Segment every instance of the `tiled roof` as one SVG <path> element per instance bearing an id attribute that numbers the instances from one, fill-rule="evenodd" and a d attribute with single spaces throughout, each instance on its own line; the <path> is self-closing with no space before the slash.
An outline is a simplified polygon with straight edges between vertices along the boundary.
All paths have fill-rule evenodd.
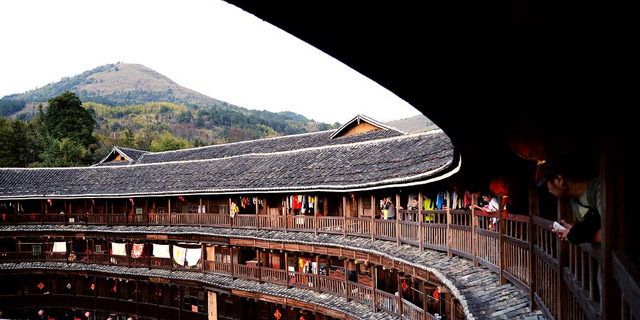
<path id="1" fill-rule="evenodd" d="M 218 149 L 211 147 L 193 151 L 189 157 L 181 156 L 177 158 L 187 161 L 169 161 L 169 155 L 160 160 L 169 162 L 117 166 L 98 166 L 78 168 L 12 168 L 0 169 L 0 199 L 38 198 L 101 197 L 148 195 L 237 193 L 257 192 L 330 191 L 362 190 L 385 187 L 425 183 L 433 179 L 443 178 L 457 171 L 460 162 L 448 137 L 440 130 L 417 134 L 387 136 L 393 130 L 378 130 L 370 133 L 337 138 L 328 143 L 329 132 L 282 138 L 259 140 L 255 143 L 222 145 Z M 212 158 L 196 152 L 210 153 L 217 149 L 220 155 Z M 316 139 L 325 143 L 319 146 L 308 142 Z M 137 162 L 144 163 L 149 154 L 144 154 Z M 305 143 L 295 144 L 296 139 L 303 139 Z M 372 139 L 371 135 L 376 135 L 377 139 Z"/>

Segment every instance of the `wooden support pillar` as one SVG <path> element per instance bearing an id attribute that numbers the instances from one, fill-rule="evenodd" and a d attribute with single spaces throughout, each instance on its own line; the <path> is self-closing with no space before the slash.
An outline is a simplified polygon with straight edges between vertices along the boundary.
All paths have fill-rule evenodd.
<path id="1" fill-rule="evenodd" d="M 230 247 L 230 260 L 231 274 L 232 280 L 234 277 L 234 248 L 232 247 Z"/>
<path id="2" fill-rule="evenodd" d="M 291 287 L 290 284 L 289 263 L 288 260 L 288 255 L 287 251 L 284 252 L 284 256 L 285 264 L 284 262 L 285 269 L 285 273 L 286 287 L 289 288 Z"/>
<path id="3" fill-rule="evenodd" d="M 621 319 L 621 303 L 622 299 L 621 288 L 614 277 L 612 254 L 613 250 L 627 249 L 623 246 L 633 246 L 634 241 L 624 241 L 628 239 L 634 239 L 625 237 L 625 198 L 625 178 L 631 179 L 626 170 L 622 155 L 625 149 L 622 141 L 604 129 L 599 144 L 599 160 L 600 172 L 599 176 L 601 188 L 602 207 L 600 212 L 601 218 L 601 253 L 602 261 L 599 270 L 593 270 L 593 265 L 590 265 L 590 271 L 599 272 L 602 288 L 600 288 L 601 310 L 606 319 Z M 637 296 L 626 297 L 628 304 L 638 303 Z M 634 318 L 640 317 L 640 315 L 633 314 Z M 626 197 L 633 197 L 630 192 Z M 590 285 L 597 287 L 594 283 Z"/>
<path id="4" fill-rule="evenodd" d="M 329 209 L 328 204 L 328 198 L 329 197 L 325 196 L 323 198 L 323 214 L 324 216 L 328 216 Z"/>
<path id="5" fill-rule="evenodd" d="M 349 296 L 349 290 L 348 271 L 348 259 L 345 259 L 344 262 L 344 272 L 345 288 L 346 302 L 350 301 Z"/>
<path id="6" fill-rule="evenodd" d="M 259 212 L 258 197 L 254 197 L 253 200 L 255 208 L 256 222 L 256 230 L 259 230 L 260 228 L 260 221 Z"/>
<path id="7" fill-rule="evenodd" d="M 505 197 L 499 196 L 499 208 L 498 212 L 499 220 L 498 230 L 499 234 L 499 279 L 499 284 L 502 285 L 506 284 L 507 281 L 504 275 L 505 270 L 504 269 L 506 265 L 506 253 L 505 248 L 504 237 L 506 229 L 506 220 L 503 215 L 504 203 Z"/>
<path id="8" fill-rule="evenodd" d="M 450 314 L 449 319 L 456 319 L 455 314 L 455 298 L 453 294 L 451 292 L 450 294 Z"/>
<path id="9" fill-rule="evenodd" d="M 140 299 L 140 290 L 138 285 L 138 281 L 134 281 L 135 288 L 136 304 L 136 319 L 139 319 L 140 317 L 139 307 Z"/>
<path id="10" fill-rule="evenodd" d="M 376 210 L 376 206 L 377 206 L 375 201 L 376 201 L 375 195 L 372 195 L 371 198 L 371 218 L 370 227 L 371 239 L 373 243 L 375 240 L 375 222 Z"/>
<path id="11" fill-rule="evenodd" d="M 347 211 L 347 199 L 346 195 L 343 195 L 342 207 L 343 219 L 343 237 L 345 237 L 346 239 L 347 227 L 346 217 Z"/>
<path id="12" fill-rule="evenodd" d="M 538 190 L 534 176 L 530 174 L 529 185 L 529 220 L 527 232 L 528 237 L 529 261 L 528 269 L 529 273 L 529 300 L 530 308 L 533 310 L 536 305 L 534 296 L 537 289 L 536 284 L 537 284 L 536 273 L 536 257 L 534 253 L 534 245 L 537 240 L 537 235 L 534 230 L 534 225 L 533 221 L 534 217 L 539 215 L 539 203 Z"/>
<path id="13" fill-rule="evenodd" d="M 447 244 L 446 244 L 447 254 L 450 258 L 452 255 L 451 249 L 452 243 L 452 229 L 451 231 L 452 217 L 451 210 L 448 201 L 448 196 L 446 196 L 447 200 L 446 217 L 446 225 L 447 223 L 446 230 Z"/>
<path id="14" fill-rule="evenodd" d="M 559 285 L 559 290 L 555 291 L 557 295 L 556 299 L 557 303 L 556 319 L 563 320 L 568 319 L 569 303 L 569 296 L 572 295 L 563 278 L 563 271 L 565 267 L 569 267 L 569 251 L 570 249 L 568 241 L 562 241 L 558 239 L 557 242 L 557 253 L 558 269 L 559 271 L 556 275 L 556 280 Z M 558 210 L 557 208 L 558 217 L 557 222 L 563 219 L 566 221 L 571 221 L 572 215 L 571 209 L 569 201 L 564 201 L 558 200 Z"/>
<path id="15" fill-rule="evenodd" d="M 318 218 L 319 206 L 318 197 L 317 194 L 314 198 L 314 208 L 313 212 L 314 216 L 314 236 L 317 237 L 318 225 Z"/>
<path id="16" fill-rule="evenodd" d="M 403 310 L 403 306 L 402 299 L 403 295 L 400 278 L 397 269 L 393 269 L 393 273 L 395 277 L 397 283 L 397 287 L 398 297 L 397 295 L 398 303 L 398 308 L 400 316 L 400 318 L 402 318 Z"/>
<path id="17" fill-rule="evenodd" d="M 198 209 L 199 215 L 199 224 L 201 228 L 203 225 L 203 215 L 205 210 L 204 210 L 202 202 L 202 198 L 199 198 L 199 205 Z M 256 205 L 257 207 L 257 204 Z"/>
<path id="18" fill-rule="evenodd" d="M 282 214 L 284 230 L 286 234 L 287 233 L 288 225 L 288 220 L 287 222 L 288 214 L 289 210 L 284 210 Z M 287 208 L 289 205 L 289 199 L 288 195 L 285 199 L 286 204 L 287 202 Z"/>
<path id="19" fill-rule="evenodd" d="M 169 217 L 169 221 L 168 223 L 170 227 L 171 225 L 171 201 L 169 197 L 168 200 L 168 211 Z"/>
<path id="20" fill-rule="evenodd" d="M 260 250 L 258 249 L 256 249 L 256 257 L 258 272 L 258 283 L 262 283 L 261 266 L 261 259 Z"/>
<path id="21" fill-rule="evenodd" d="M 376 290 L 377 277 L 376 274 L 376 267 L 372 264 L 368 267 L 370 268 L 370 272 L 372 291 L 372 306 L 373 312 L 377 312 Z"/>
<path id="22" fill-rule="evenodd" d="M 427 320 L 428 318 L 427 314 L 428 312 L 428 290 L 426 285 L 427 284 L 423 282 L 422 290 L 423 294 L 423 307 L 422 305 L 423 311 L 423 320 Z"/>
<path id="23" fill-rule="evenodd" d="M 472 258 L 473 266 L 476 267 L 478 266 L 477 256 L 478 246 L 477 228 L 478 226 L 478 218 L 475 214 L 475 208 L 471 208 L 472 230 Z M 472 204 L 477 204 L 477 194 L 473 194 L 472 197 Z"/>
<path id="24" fill-rule="evenodd" d="M 422 251 L 424 250 L 424 230 L 423 225 L 424 221 L 423 212 L 423 196 L 422 191 L 419 191 L 418 196 L 418 224 L 419 250 Z"/>
<path id="25" fill-rule="evenodd" d="M 316 255 L 315 258 L 316 267 L 316 271 L 315 276 L 317 280 L 317 283 L 316 288 L 317 292 L 320 292 L 320 279 L 319 268 L 320 264 L 319 263 L 319 259 L 320 255 Z"/>
<path id="26" fill-rule="evenodd" d="M 395 211 L 396 233 L 396 237 L 397 245 L 399 246 L 401 245 L 401 241 L 400 222 L 401 218 L 399 210 L 400 202 L 400 194 L 396 193 L 395 202 Z"/>
<path id="27" fill-rule="evenodd" d="M 204 274 L 206 268 L 205 263 L 206 265 L 205 254 L 205 247 L 204 243 L 201 243 L 201 268 Z"/>
<path id="28" fill-rule="evenodd" d="M 235 215 L 231 217 L 233 209 L 232 206 L 232 200 L 230 196 L 228 199 L 228 214 L 229 214 L 231 218 L 230 219 L 230 229 L 233 229 L 233 223 Z"/>

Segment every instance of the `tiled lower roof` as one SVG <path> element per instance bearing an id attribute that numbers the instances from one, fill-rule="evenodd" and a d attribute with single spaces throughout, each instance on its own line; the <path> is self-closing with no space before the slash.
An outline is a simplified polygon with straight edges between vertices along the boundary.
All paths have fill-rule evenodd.
<path id="1" fill-rule="evenodd" d="M 224 158 L 121 166 L 98 166 L 78 168 L 12 168 L 0 169 L 0 199 L 99 197 L 122 197 L 156 195 L 205 194 L 263 192 L 328 191 L 343 191 L 360 190 L 418 183 L 445 177 L 457 171 L 459 163 L 450 140 L 441 130 L 431 132 L 356 143 L 299 149 L 291 151 L 246 154 Z"/>
<path id="2" fill-rule="evenodd" d="M 407 245 L 397 246 L 395 242 L 385 241 L 372 242 L 369 238 L 353 237 L 344 237 L 337 235 L 320 234 L 316 237 L 313 233 L 260 230 L 216 228 L 205 228 L 185 226 L 136 226 L 50 225 L 15 225 L 11 226 L 0 226 L 0 233 L 31 232 L 89 232 L 119 234 L 172 234 L 238 238 L 297 244 L 330 246 L 370 253 L 381 256 L 428 271 L 435 275 L 460 302 L 467 319 L 523 319 L 531 313 L 528 303 L 528 294 L 511 284 L 498 285 L 499 276 L 485 267 L 474 267 L 471 261 L 454 256 L 450 257 L 444 253 L 426 249 L 421 253 L 415 246 Z"/>

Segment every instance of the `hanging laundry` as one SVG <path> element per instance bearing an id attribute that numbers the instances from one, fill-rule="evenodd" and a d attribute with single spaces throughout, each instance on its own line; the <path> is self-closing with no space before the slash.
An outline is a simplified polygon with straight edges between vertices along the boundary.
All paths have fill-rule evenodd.
<path id="1" fill-rule="evenodd" d="M 302 208 L 302 204 L 300 200 L 301 200 L 298 196 L 294 196 L 293 198 L 292 207 L 290 208 L 295 209 L 300 209 Z"/>
<path id="2" fill-rule="evenodd" d="M 111 243 L 112 250 L 111 254 L 117 256 L 126 256 L 126 244 L 124 243 Z"/>
<path id="3" fill-rule="evenodd" d="M 144 250 L 144 244 L 133 244 L 132 246 L 131 253 L 131 257 L 134 258 L 141 258 Z"/>
<path id="4" fill-rule="evenodd" d="M 440 191 L 437 195 L 436 200 L 436 206 L 437 210 L 442 210 L 442 209 L 444 202 L 444 194 L 441 192 Z"/>
<path id="5" fill-rule="evenodd" d="M 66 253 L 67 251 L 67 246 L 66 248 L 67 243 L 65 242 L 54 242 L 54 246 L 53 247 L 52 252 L 57 253 Z"/>
<path id="6" fill-rule="evenodd" d="M 178 264 L 182 266 L 184 266 L 184 264 L 186 256 L 186 248 L 184 248 L 174 245 L 173 248 L 173 255 L 174 261 Z"/>
<path id="7" fill-rule="evenodd" d="M 188 248 L 186 252 L 186 260 L 189 266 L 195 266 L 201 258 L 202 250 L 201 248 Z"/>
<path id="8" fill-rule="evenodd" d="M 230 214 L 231 218 L 234 218 L 237 213 L 239 212 L 239 207 L 235 204 L 237 203 L 232 202 L 231 205 L 231 210 Z"/>
<path id="9" fill-rule="evenodd" d="M 451 197 L 450 195 L 451 203 L 451 209 L 458 209 L 458 195 L 456 191 L 455 190 L 451 192 Z"/>
<path id="10" fill-rule="evenodd" d="M 153 244 L 153 256 L 157 258 L 170 258 L 170 250 L 169 245 L 157 244 Z"/>

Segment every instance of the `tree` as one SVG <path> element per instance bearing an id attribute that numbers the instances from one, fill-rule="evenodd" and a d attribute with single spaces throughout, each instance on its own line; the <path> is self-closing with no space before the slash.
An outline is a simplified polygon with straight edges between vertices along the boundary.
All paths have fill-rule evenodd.
<path id="1" fill-rule="evenodd" d="M 161 135 L 152 141 L 150 147 L 150 151 L 157 152 L 162 151 L 175 150 L 187 148 L 191 147 L 190 143 L 184 139 L 175 138 L 171 133 L 167 131 L 163 131 Z"/>
<path id="2" fill-rule="evenodd" d="M 49 104 L 48 108 L 43 118 L 43 131 L 40 140 L 43 151 L 40 155 L 43 166 L 76 166 L 90 164 L 94 161 L 93 154 L 97 141 L 93 134 L 94 129 L 97 125 L 93 110 L 88 110 L 82 107 L 82 103 L 78 96 L 68 91 L 58 96 L 48 100 Z"/>
<path id="3" fill-rule="evenodd" d="M 91 111 L 82 107 L 82 103 L 78 96 L 68 91 L 58 96 L 48 100 L 49 105 L 44 117 L 44 123 L 49 134 L 52 138 L 60 140 L 67 138 L 77 141 L 86 148 L 97 142 L 93 136 L 93 132 L 97 124 Z"/>

